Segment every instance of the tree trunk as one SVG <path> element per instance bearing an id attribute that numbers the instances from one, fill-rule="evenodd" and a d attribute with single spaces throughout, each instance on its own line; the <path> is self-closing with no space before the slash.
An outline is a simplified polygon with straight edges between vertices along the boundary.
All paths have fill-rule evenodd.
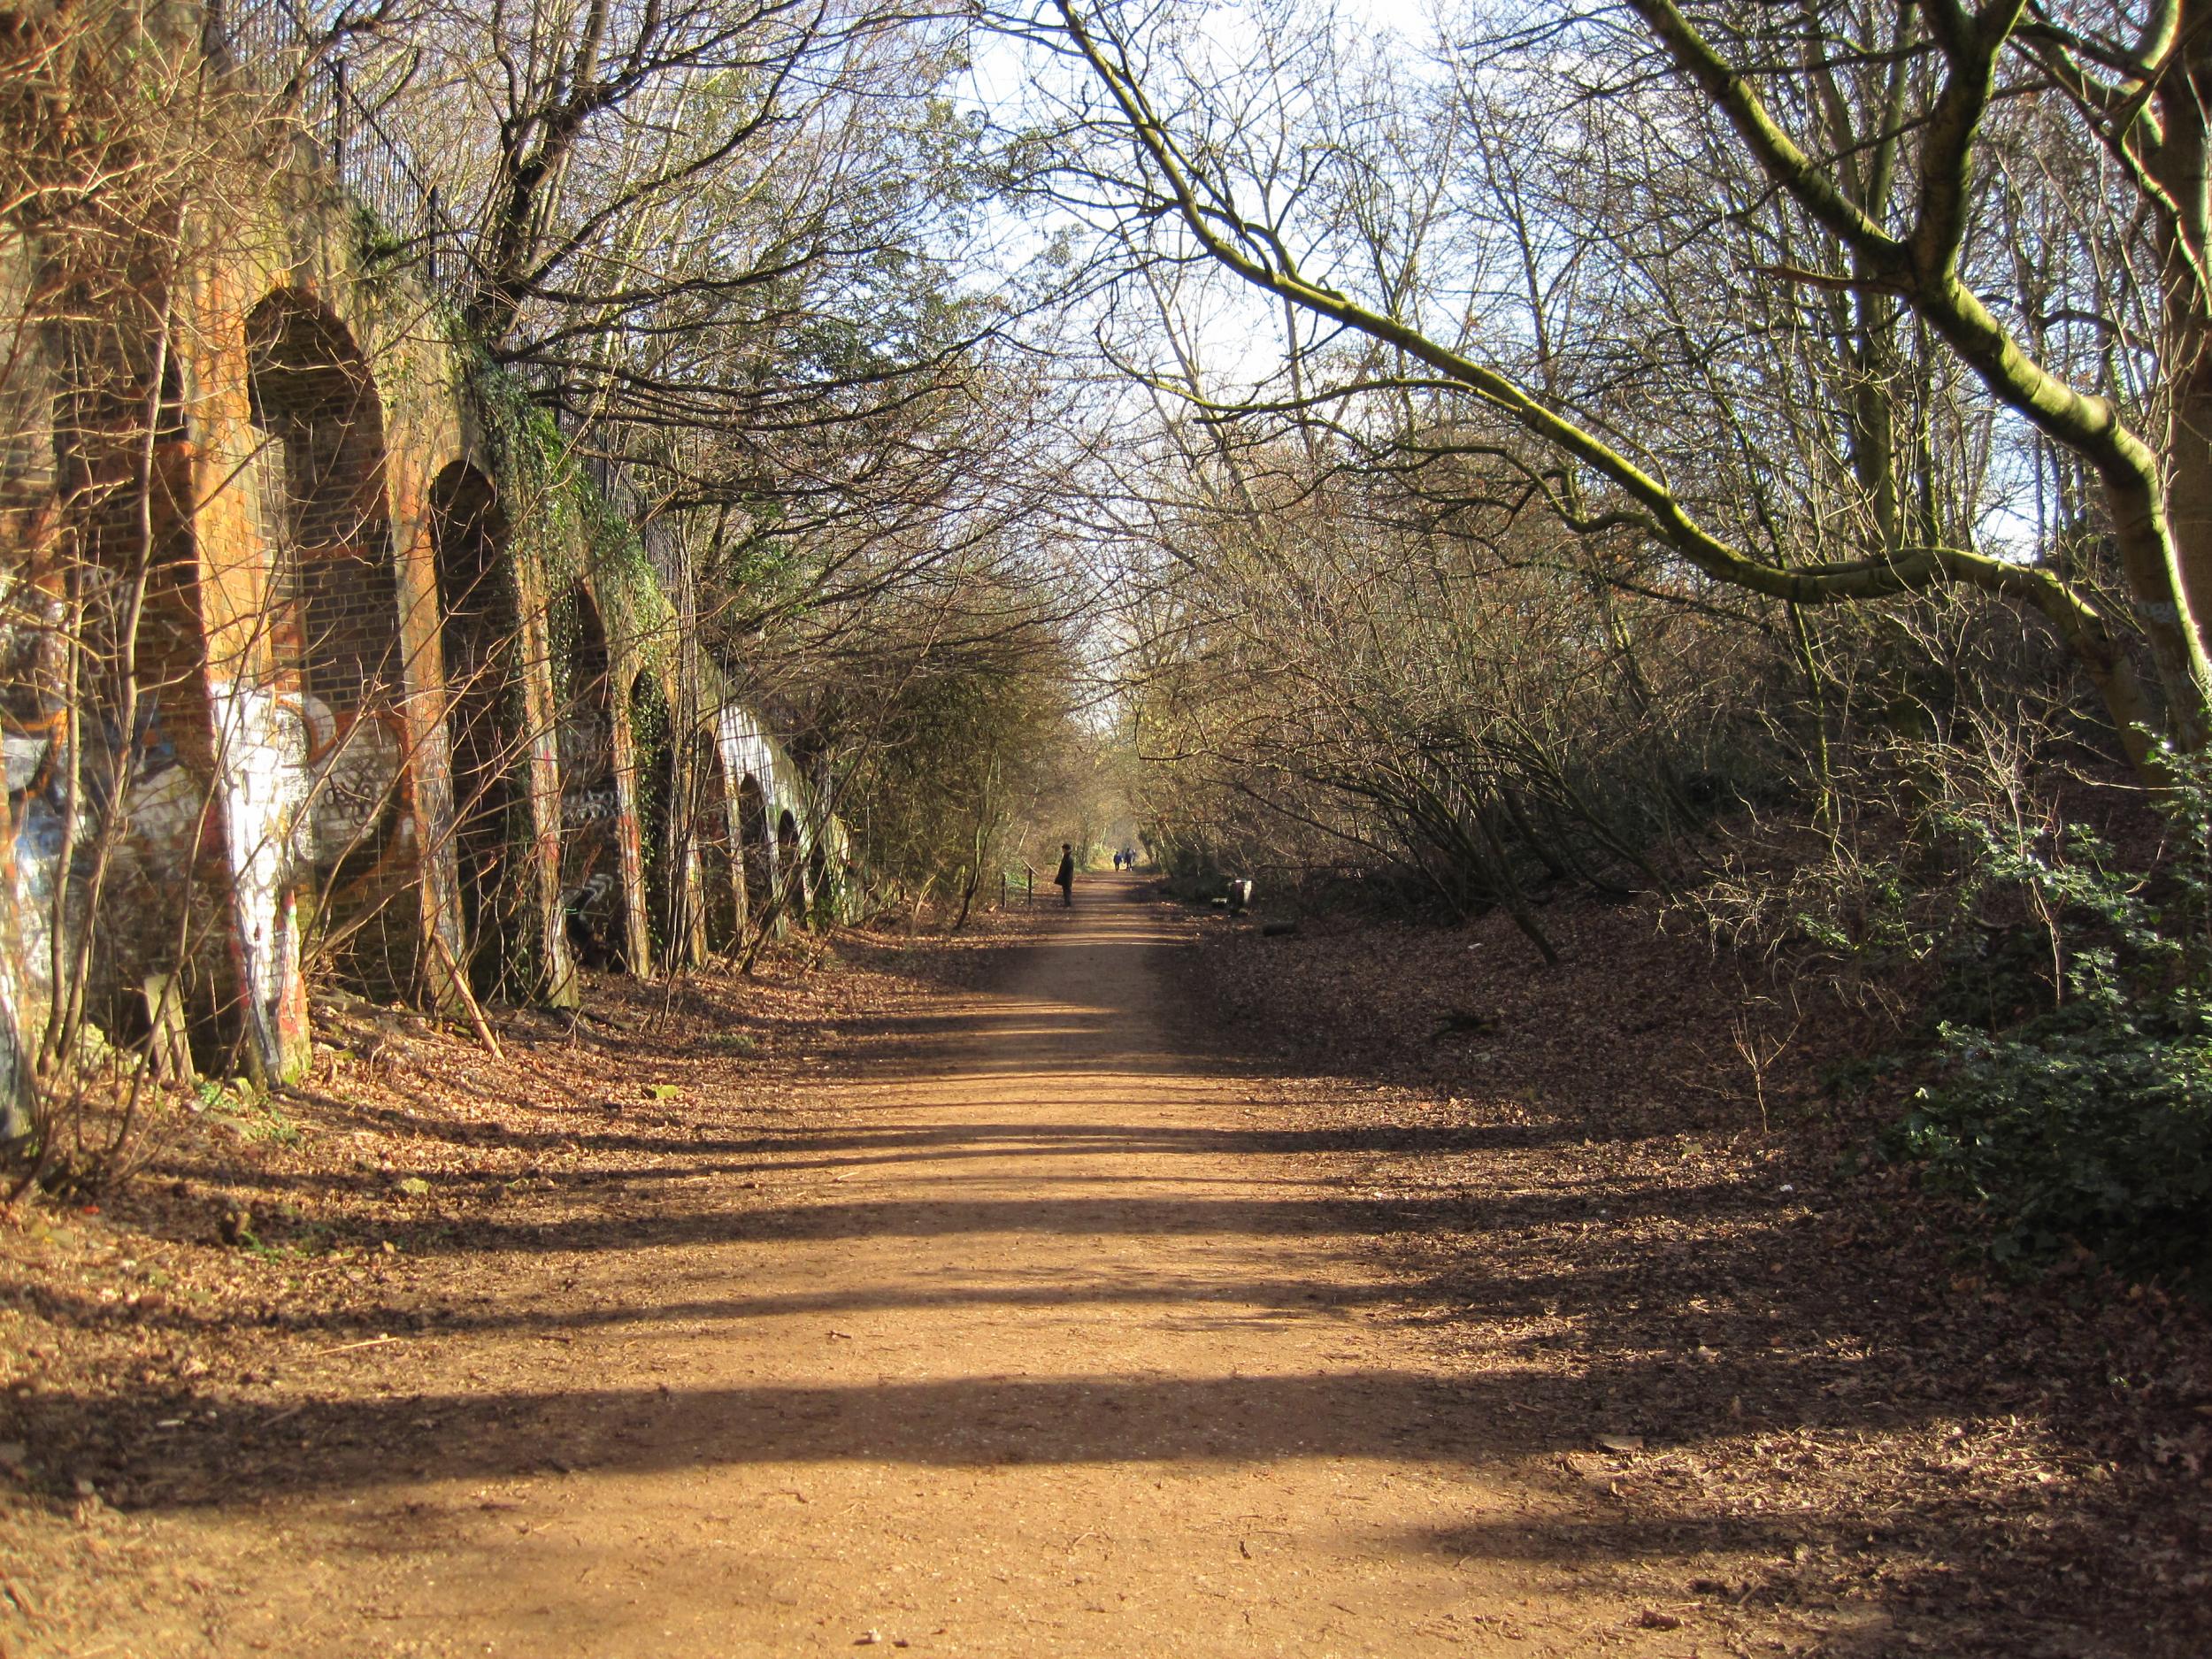
<path id="1" fill-rule="evenodd" d="M 2182 23 L 2185 38 L 2196 37 L 2187 49 L 2187 73 L 2168 75 L 2157 102 L 2164 129 L 2154 169 L 2175 213 L 2163 246 L 2164 372 L 2170 402 L 2165 457 L 2174 580 L 2179 613 L 2175 620 L 2195 639 L 2201 667 L 2205 626 L 2212 618 L 2212 319 L 2207 316 L 2212 303 L 2200 279 L 2212 215 L 2212 146 L 2208 146 L 2205 98 L 2212 96 L 2212 38 L 2205 28 L 2212 0 L 2189 0 Z"/>

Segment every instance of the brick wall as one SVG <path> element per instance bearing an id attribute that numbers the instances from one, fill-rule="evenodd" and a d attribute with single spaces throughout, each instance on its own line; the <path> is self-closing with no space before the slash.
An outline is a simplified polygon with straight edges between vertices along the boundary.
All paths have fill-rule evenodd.
<path id="1" fill-rule="evenodd" d="M 263 526 L 277 553 L 276 597 L 279 661 L 299 672 L 306 692 L 340 713 L 388 705 L 400 688 L 399 595 L 384 488 L 385 459 L 381 413 L 366 366 L 342 327 L 302 296 L 278 294 L 257 307 L 249 323 L 254 418 L 277 451 L 257 468 Z"/>

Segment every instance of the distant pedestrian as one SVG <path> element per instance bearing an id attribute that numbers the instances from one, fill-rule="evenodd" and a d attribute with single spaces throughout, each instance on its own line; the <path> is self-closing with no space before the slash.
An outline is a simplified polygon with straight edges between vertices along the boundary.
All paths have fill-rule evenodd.
<path id="1" fill-rule="evenodd" d="M 1071 897 L 1075 867 L 1071 843 L 1064 843 L 1062 857 L 1054 880 L 1063 890 L 1064 907 L 1071 907 Z"/>

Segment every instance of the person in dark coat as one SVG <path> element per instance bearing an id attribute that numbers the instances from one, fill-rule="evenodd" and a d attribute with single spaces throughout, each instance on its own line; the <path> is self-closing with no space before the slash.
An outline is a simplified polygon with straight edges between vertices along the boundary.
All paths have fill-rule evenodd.
<path id="1" fill-rule="evenodd" d="M 1071 896 L 1075 869 L 1071 843 L 1064 843 L 1062 857 L 1054 880 L 1063 890 L 1064 907 L 1071 907 Z"/>

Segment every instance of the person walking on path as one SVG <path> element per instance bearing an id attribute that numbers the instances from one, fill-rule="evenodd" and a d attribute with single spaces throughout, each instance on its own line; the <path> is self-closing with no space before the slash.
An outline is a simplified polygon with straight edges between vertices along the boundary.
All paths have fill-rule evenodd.
<path id="1" fill-rule="evenodd" d="M 1063 856 L 1054 879 L 1063 891 L 1064 907 L 1071 907 L 1071 896 L 1075 869 L 1071 843 L 1063 843 Z"/>

